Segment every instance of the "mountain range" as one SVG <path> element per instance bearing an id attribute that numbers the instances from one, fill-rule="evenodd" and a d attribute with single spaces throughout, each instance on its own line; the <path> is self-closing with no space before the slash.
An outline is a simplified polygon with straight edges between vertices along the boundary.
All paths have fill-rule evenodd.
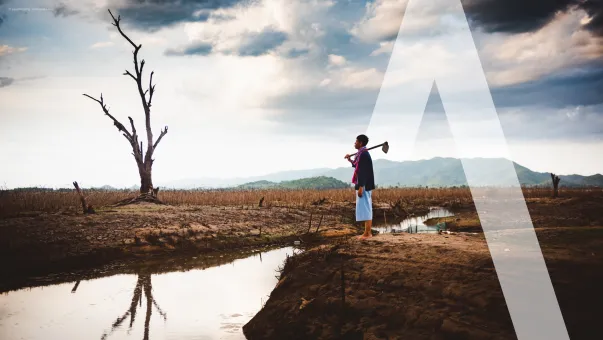
<path id="1" fill-rule="evenodd" d="M 440 187 L 462 186 L 467 184 L 465 173 L 460 159 L 436 157 L 428 160 L 408 161 L 399 162 L 380 159 L 373 162 L 376 183 L 380 187 L 415 187 L 419 186 Z M 225 179 L 205 178 L 181 180 L 155 184 L 164 188 L 184 189 L 203 188 L 253 187 L 255 182 L 256 187 L 265 187 L 274 186 L 278 183 L 320 177 L 329 177 L 350 184 L 353 171 L 352 166 L 333 169 L 325 168 L 279 172 L 256 177 Z M 476 170 L 475 185 L 487 185 L 494 182 L 499 183 L 512 183 L 515 176 L 506 176 L 490 170 L 495 169 L 501 164 L 509 161 L 502 158 L 474 158 L 462 160 Z M 514 162 L 514 166 L 520 183 L 529 186 L 551 186 L 551 173 L 536 172 Z M 560 175 L 560 187 L 573 187 L 588 186 L 603 187 L 603 175 L 599 174 L 588 176 L 577 175 Z"/>

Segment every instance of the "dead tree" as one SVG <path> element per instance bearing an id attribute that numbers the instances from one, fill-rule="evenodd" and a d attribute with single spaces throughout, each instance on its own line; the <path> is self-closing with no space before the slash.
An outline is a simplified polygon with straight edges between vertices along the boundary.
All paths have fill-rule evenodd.
<path id="1" fill-rule="evenodd" d="M 127 70 L 125 71 L 124 75 L 131 77 L 135 82 L 141 101 L 145 117 L 145 123 L 147 139 L 146 142 L 146 152 L 144 151 L 143 141 L 139 141 L 139 137 L 132 118 L 128 117 L 132 131 L 130 131 L 110 113 L 104 101 L 102 93 L 99 100 L 87 94 L 83 95 L 99 103 L 104 113 L 112 120 L 114 124 L 127 140 L 131 147 L 137 165 L 141 183 L 140 188 L 140 196 L 143 197 L 149 196 L 154 199 L 156 193 L 153 189 L 152 173 L 153 157 L 154 152 L 159 143 L 168 131 L 167 125 L 161 132 L 157 139 L 154 141 L 151 125 L 151 112 L 152 100 L 155 90 L 155 86 L 152 82 L 154 72 L 150 72 L 149 84 L 147 90 L 143 89 L 142 77 L 145 60 L 138 61 L 138 54 L 142 45 L 136 45 L 122 30 L 120 26 L 120 15 L 116 19 L 109 9 L 109 12 L 113 20 L 113 24 L 118 30 L 122 37 L 126 39 L 133 47 L 134 74 Z"/>
<path id="2" fill-rule="evenodd" d="M 101 340 L 105 340 L 117 329 L 118 329 L 125 320 L 130 317 L 129 329 L 131 330 L 134 323 L 138 308 L 142 303 L 143 294 L 144 295 L 146 304 L 146 310 L 144 328 L 143 340 L 149 340 L 150 320 L 152 313 L 152 307 L 154 306 L 165 321 L 167 317 L 166 313 L 159 307 L 153 296 L 152 291 L 151 274 L 145 273 L 139 273 L 138 278 L 128 310 L 113 323 L 109 332 L 105 332 L 101 337 Z"/>
<path id="3" fill-rule="evenodd" d="M 553 198 L 557 198 L 558 196 L 558 187 L 560 180 L 560 178 L 554 174 L 552 173 L 551 172 L 551 176 L 553 184 Z"/>
<path id="4" fill-rule="evenodd" d="M 88 204 L 85 197 L 78 184 L 77 181 L 74 181 L 73 184 L 79 196 L 82 205 L 82 209 L 84 214 L 94 214 L 95 212 L 92 206 L 93 205 Z"/>

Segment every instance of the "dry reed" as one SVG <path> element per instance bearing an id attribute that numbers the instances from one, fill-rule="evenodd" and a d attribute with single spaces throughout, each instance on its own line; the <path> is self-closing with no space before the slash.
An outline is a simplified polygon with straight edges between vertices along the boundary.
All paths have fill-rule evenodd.
<path id="1" fill-rule="evenodd" d="M 160 200 L 171 205 L 226 206 L 257 206 L 260 199 L 264 196 L 264 206 L 283 206 L 303 208 L 311 206 L 313 202 L 326 198 L 326 203 L 341 202 L 355 202 L 354 190 L 349 189 L 315 190 L 243 190 L 239 191 L 219 190 L 164 190 L 159 193 Z M 0 216 L 5 217 L 30 212 L 46 212 L 77 211 L 81 209 L 79 199 L 75 190 L 41 190 L 0 190 Z M 467 188 L 377 188 L 373 195 L 373 201 L 377 204 L 383 203 L 388 204 L 400 200 L 420 204 L 431 204 L 439 202 L 455 201 L 465 203 L 472 201 L 471 191 Z M 83 190 L 89 201 L 95 208 L 110 205 L 137 194 L 135 191 L 119 191 Z M 552 193 L 551 188 L 523 188 L 524 198 L 543 198 L 550 197 Z M 560 193 L 562 197 L 582 195 L 595 191 L 601 192 L 601 188 L 581 189 L 560 188 Z"/>

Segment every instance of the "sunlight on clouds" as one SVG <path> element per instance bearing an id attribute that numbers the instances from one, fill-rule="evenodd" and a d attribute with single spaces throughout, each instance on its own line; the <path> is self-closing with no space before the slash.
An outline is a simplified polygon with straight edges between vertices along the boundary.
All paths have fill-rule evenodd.
<path id="1" fill-rule="evenodd" d="M 276 96 L 289 90 L 290 85 L 294 80 L 282 76 L 284 65 L 283 61 L 276 56 L 265 55 L 260 57 L 250 58 L 243 58 L 235 56 L 215 56 L 202 62 L 198 60 L 196 64 L 203 67 L 198 70 L 190 69 L 183 83 L 183 90 L 195 98 L 199 98 L 199 104 L 215 111 L 261 107 L 266 98 L 270 96 Z M 194 65 L 192 60 L 188 65 Z"/>
<path id="2" fill-rule="evenodd" d="M 367 3 L 364 17 L 351 29 L 351 33 L 362 41 L 369 42 L 378 42 L 395 40 L 409 0 L 377 0 L 373 2 Z M 421 8 L 417 10 L 421 17 L 413 19 L 411 24 L 407 24 L 407 32 L 419 32 L 424 33 L 428 31 L 433 27 L 440 27 L 445 22 L 446 18 L 439 16 L 442 10 L 447 11 L 460 4 L 453 2 L 442 0 L 422 1 Z"/>
<path id="3" fill-rule="evenodd" d="M 603 38 L 595 36 L 587 30 L 581 29 L 584 24 L 585 11 L 580 10 L 574 10 L 567 13 L 558 13 L 555 19 L 538 31 L 506 36 L 499 39 L 492 39 L 490 43 L 486 44 L 481 52 L 488 66 L 487 78 L 490 83 L 498 86 L 515 84 L 537 79 L 553 72 L 599 59 L 603 56 Z"/>
<path id="4" fill-rule="evenodd" d="M 383 54 L 390 54 L 393 50 L 394 45 L 394 41 L 388 41 L 386 42 L 380 42 L 380 47 L 372 52 L 369 56 L 377 56 Z"/>
<path id="5" fill-rule="evenodd" d="M 250 5 L 246 3 L 232 8 L 222 9 L 214 11 L 207 22 L 188 23 L 184 25 L 184 30 L 188 37 L 190 43 L 211 43 L 215 52 L 228 53 L 235 51 L 243 44 L 245 36 L 251 33 L 258 33 L 267 29 L 271 29 L 286 33 L 292 41 L 298 42 L 297 46 L 288 46 L 291 44 L 284 44 L 288 47 L 294 47 L 307 48 L 314 38 L 323 34 L 319 22 L 306 22 L 312 19 L 313 15 L 324 11 L 333 5 L 332 1 L 321 1 L 315 0 L 307 1 L 264 0 Z M 224 17 L 230 18 L 229 20 L 215 19 Z"/>
<path id="6" fill-rule="evenodd" d="M 329 60 L 330 64 L 337 66 L 341 66 L 345 64 L 346 62 L 346 61 L 345 57 L 337 55 L 332 54 L 330 55 L 329 56 Z"/>
<path id="7" fill-rule="evenodd" d="M 406 5 L 409 0 L 375 0 L 377 1 L 366 3 L 366 14 L 361 21 L 355 25 L 351 31 L 352 34 L 364 41 L 371 42 L 376 42 L 386 40 L 390 40 L 397 35 Z"/>
<path id="8" fill-rule="evenodd" d="M 27 49 L 27 47 L 14 47 L 7 45 L 0 45 L 0 56 L 3 56 L 21 52 L 25 52 Z"/>
<path id="9" fill-rule="evenodd" d="M 383 73 L 379 71 L 375 68 L 365 69 L 361 69 L 355 68 L 349 67 L 351 68 L 346 68 L 334 76 L 339 77 L 339 85 L 340 85 L 346 88 L 363 89 L 380 88 L 383 78 Z"/>

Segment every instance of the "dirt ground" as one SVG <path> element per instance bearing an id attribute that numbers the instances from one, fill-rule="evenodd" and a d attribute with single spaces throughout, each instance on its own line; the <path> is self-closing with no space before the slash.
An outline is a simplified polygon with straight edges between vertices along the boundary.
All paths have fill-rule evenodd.
<path id="1" fill-rule="evenodd" d="M 399 339 L 403 338 L 420 339 L 515 339 L 513 329 L 475 209 L 472 205 L 454 206 L 455 217 L 445 219 L 450 230 L 457 232 L 478 232 L 448 235 L 412 234 L 380 235 L 364 243 L 348 237 L 360 233 L 353 220 L 355 206 L 351 203 L 319 206 L 308 209 L 284 208 L 137 205 L 99 209 L 94 216 L 68 212 L 54 213 L 33 213 L 0 219 L 0 261 L 3 271 L 0 281 L 0 292 L 23 287 L 47 284 L 48 280 L 71 281 L 83 277 L 76 271 L 98 268 L 118 268 L 125 262 L 149 261 L 160 264 L 181 255 L 202 254 L 205 259 L 224 252 L 241 254 L 250 249 L 291 244 L 298 239 L 303 245 L 323 243 L 321 247 L 291 258 L 282 272 L 282 279 L 265 306 L 243 329 L 249 339 Z M 597 326 L 603 315 L 601 310 L 603 275 L 603 195 L 596 194 L 554 199 L 527 199 L 528 208 L 537 233 L 571 339 L 603 339 L 603 329 Z M 410 202 L 404 208 L 405 213 L 419 215 L 428 207 Z M 386 205 L 375 209 L 375 225 L 385 212 L 389 223 L 393 220 Z M 341 264 L 343 260 L 345 295 L 341 293 Z"/>
<path id="2" fill-rule="evenodd" d="M 516 339 L 511 321 L 486 243 L 484 235 L 390 234 L 386 234 L 364 242 L 355 239 L 336 245 L 325 245 L 290 259 L 282 271 L 279 283 L 265 306 L 244 328 L 247 339 Z M 538 229 L 537 233 L 566 324 L 571 339 L 603 339 L 603 330 L 598 323 L 603 316 L 600 304 L 603 299 L 603 293 L 600 288 L 603 283 L 603 227 L 565 227 Z"/>
<path id="3" fill-rule="evenodd" d="M 550 198 L 532 198 L 526 199 L 527 205 L 534 228 L 585 226 L 603 226 L 603 194 L 599 193 L 592 193 L 594 194 L 571 197 L 560 197 L 556 199 Z M 437 218 L 433 218 L 426 221 L 425 224 L 430 225 L 434 225 L 440 222 L 446 222 L 447 227 L 450 231 L 459 232 L 483 232 L 480 223 L 479 217 L 474 206 L 472 205 L 458 208 L 454 210 L 455 216 L 451 217 Z"/>
<path id="4" fill-rule="evenodd" d="M 363 242 L 353 238 L 338 244 L 321 246 L 289 259 L 281 273 L 280 281 L 264 308 L 243 328 L 247 339 L 516 339 L 513 327 L 476 211 L 470 207 L 463 207 L 451 218 L 443 218 L 454 234 L 383 234 Z M 598 325 L 602 318 L 603 282 L 603 198 L 598 194 L 587 196 L 528 200 L 528 207 L 565 322 L 571 339 L 603 339 L 603 329 Z"/>

